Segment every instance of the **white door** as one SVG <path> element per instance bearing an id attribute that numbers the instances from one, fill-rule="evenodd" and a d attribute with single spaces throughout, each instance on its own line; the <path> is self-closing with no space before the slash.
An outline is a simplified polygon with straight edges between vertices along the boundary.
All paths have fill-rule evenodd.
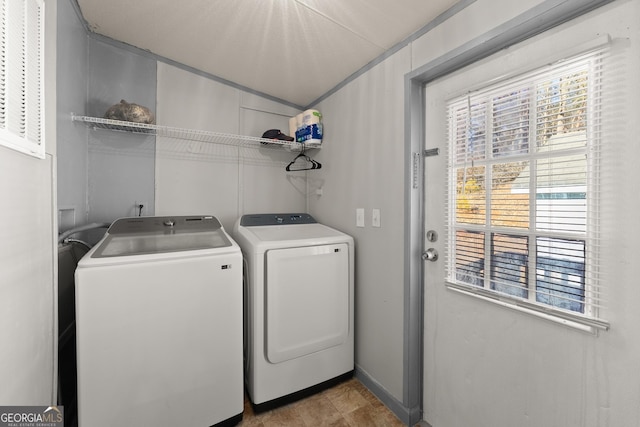
<path id="1" fill-rule="evenodd" d="M 444 97 L 439 82 L 427 86 L 425 93 L 425 108 L 427 113 L 425 119 L 424 184 L 425 215 L 424 233 L 424 253 L 437 254 L 437 258 L 424 260 L 424 299 L 425 303 L 424 322 L 424 347 L 423 409 L 426 419 L 438 397 L 434 387 L 440 380 L 433 375 L 437 370 L 437 364 L 446 348 L 441 343 L 447 337 L 439 337 L 440 329 L 438 311 L 431 308 L 437 308 L 439 300 L 446 296 L 444 284 L 445 273 L 444 268 L 445 217 L 444 213 L 446 198 L 446 139 Z"/>
<path id="2" fill-rule="evenodd" d="M 425 87 L 424 228 L 424 252 L 438 253 L 438 259 L 424 260 L 423 418 L 433 426 L 484 426 L 499 427 L 511 425 L 571 425 L 580 403 L 579 396 L 571 394 L 572 382 L 580 381 L 579 372 L 568 365 L 574 350 L 564 341 L 579 341 L 580 337 L 566 334 L 564 330 L 507 309 L 455 291 L 445 286 L 447 228 L 445 222 L 446 209 L 456 209 L 447 204 L 447 100 L 464 95 L 496 81 L 538 68 L 549 62 L 579 54 L 603 42 L 601 37 L 616 19 L 615 13 L 609 18 L 605 13 L 599 18 L 579 19 L 580 23 L 569 23 L 431 82 Z"/>

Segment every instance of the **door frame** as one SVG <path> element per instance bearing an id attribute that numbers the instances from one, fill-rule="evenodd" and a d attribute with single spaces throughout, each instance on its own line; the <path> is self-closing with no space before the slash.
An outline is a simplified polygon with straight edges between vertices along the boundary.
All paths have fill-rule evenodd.
<path id="1" fill-rule="evenodd" d="M 423 341 L 424 321 L 423 262 L 421 257 L 424 245 L 424 179 L 425 115 L 424 88 L 426 84 L 504 49 L 537 35 L 615 0 L 546 0 L 516 17 L 405 75 L 404 96 L 405 160 L 404 189 L 405 212 L 404 217 L 404 328 L 403 405 L 406 412 L 402 418 L 409 425 L 414 425 L 422 419 L 423 381 Z"/>

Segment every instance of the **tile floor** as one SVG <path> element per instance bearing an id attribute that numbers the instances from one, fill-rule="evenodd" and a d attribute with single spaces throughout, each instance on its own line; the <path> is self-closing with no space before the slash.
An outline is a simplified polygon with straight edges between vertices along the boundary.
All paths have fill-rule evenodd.
<path id="1" fill-rule="evenodd" d="M 267 411 L 255 414 L 248 399 L 245 399 L 245 408 L 242 422 L 237 426 L 244 427 L 317 427 L 325 426 L 344 427 L 401 427 L 406 426 L 395 415 L 362 384 L 357 379 L 352 378 L 333 387 L 301 400 Z"/>

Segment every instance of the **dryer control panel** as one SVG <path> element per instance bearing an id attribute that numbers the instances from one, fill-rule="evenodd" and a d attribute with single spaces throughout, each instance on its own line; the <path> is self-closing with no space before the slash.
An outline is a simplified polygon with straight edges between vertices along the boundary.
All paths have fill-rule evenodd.
<path id="1" fill-rule="evenodd" d="M 241 216 L 240 225 L 246 227 L 255 226 L 278 225 L 307 224 L 313 224 L 317 222 L 312 216 L 306 213 L 284 213 L 280 214 L 253 214 Z"/>

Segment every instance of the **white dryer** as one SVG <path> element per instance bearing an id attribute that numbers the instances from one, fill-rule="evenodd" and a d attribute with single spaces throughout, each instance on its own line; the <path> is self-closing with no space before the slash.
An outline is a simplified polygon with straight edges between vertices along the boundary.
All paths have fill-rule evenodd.
<path id="1" fill-rule="evenodd" d="M 245 261 L 245 380 L 249 396 L 257 410 L 273 406 L 352 375 L 354 367 L 354 242 L 351 236 L 317 222 L 309 214 L 246 214 L 236 222 L 233 235 L 242 249 Z"/>
<path id="2" fill-rule="evenodd" d="M 242 351 L 242 256 L 239 248 L 214 216 L 176 217 L 140 217 L 119 219 L 113 223 L 102 240 L 79 261 L 75 275 L 76 293 L 78 415 L 79 427 L 124 426 L 203 426 L 236 424 L 241 419 L 244 407 Z"/>

